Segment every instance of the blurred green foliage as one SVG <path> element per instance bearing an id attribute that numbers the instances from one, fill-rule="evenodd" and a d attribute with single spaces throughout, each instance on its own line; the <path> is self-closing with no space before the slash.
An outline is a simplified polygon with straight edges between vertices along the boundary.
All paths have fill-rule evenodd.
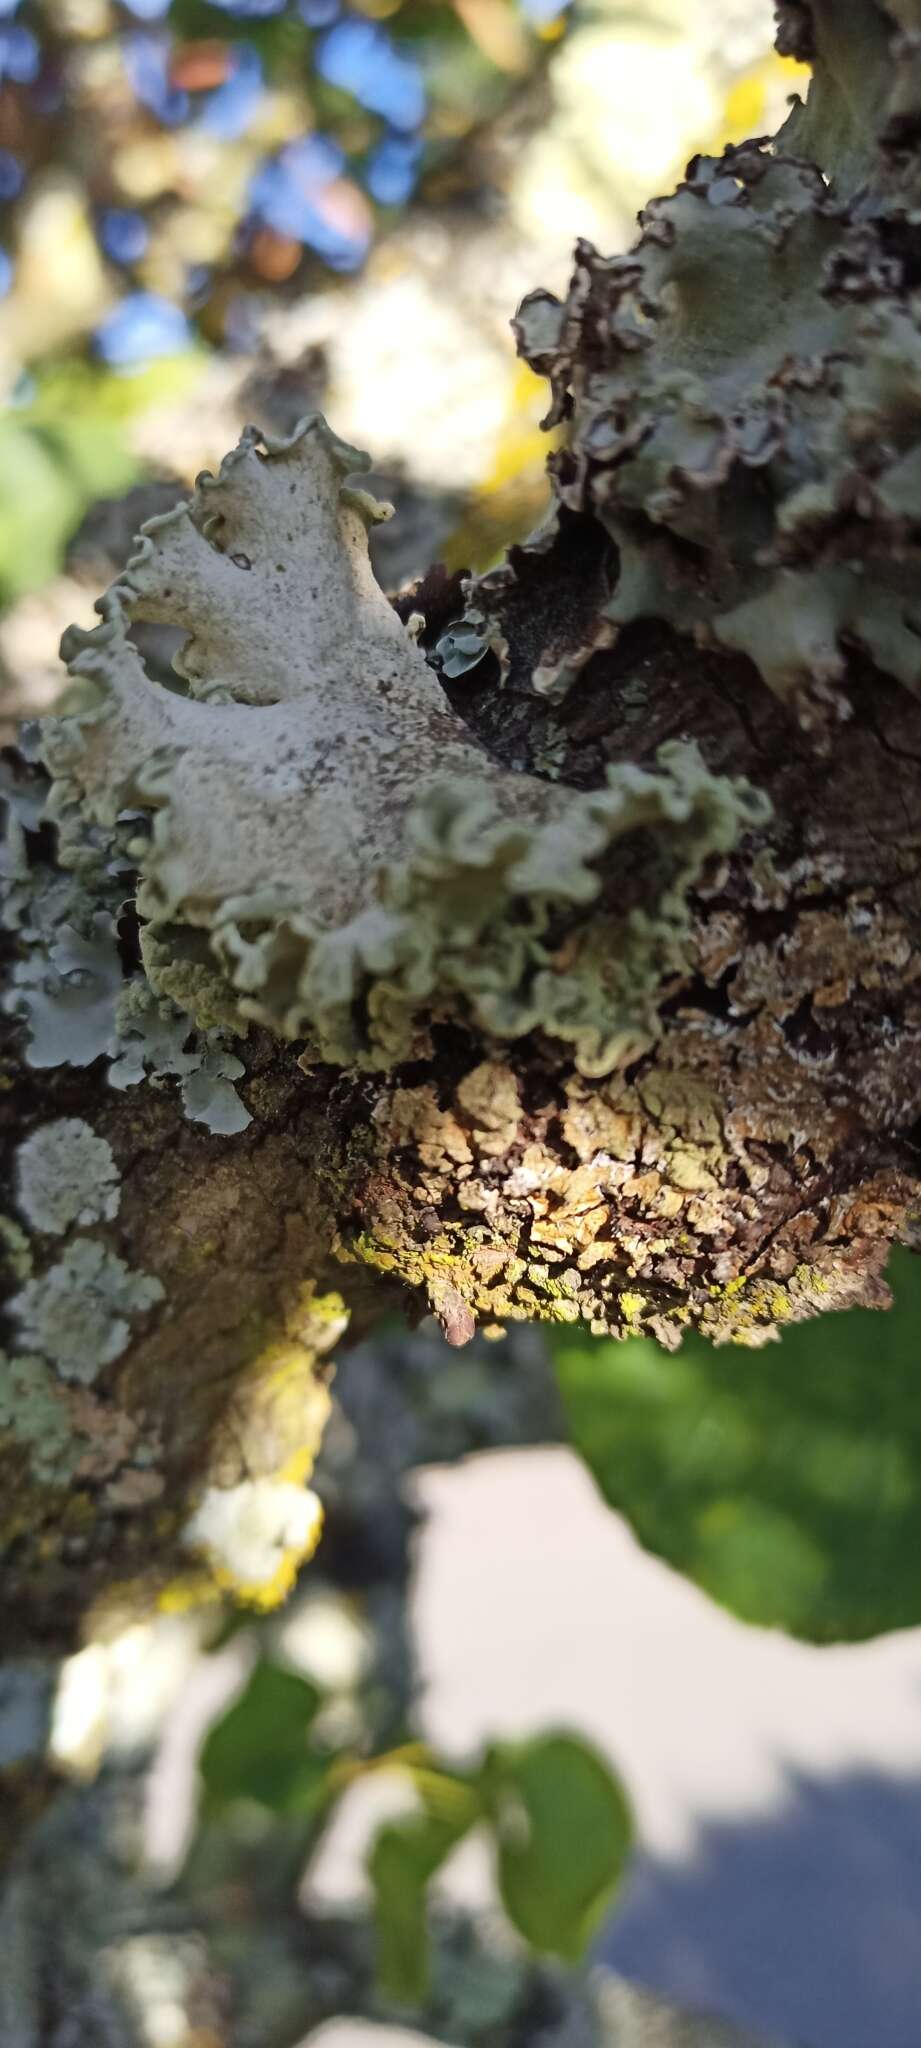
<path id="1" fill-rule="evenodd" d="M 0 419 L 0 602 L 9 602 L 55 574 L 65 544 L 91 499 L 128 486 L 133 480 L 132 466 L 115 439 L 109 463 L 99 442 L 88 446 L 78 423 L 73 431 L 63 424 L 55 427 L 12 414 Z"/>
<path id="2" fill-rule="evenodd" d="M 480 1759 L 459 1770 L 418 1743 L 366 1758 L 324 1740 L 318 1719 L 324 1694 L 307 1680 L 261 1657 L 241 1695 L 206 1737 L 200 1759 L 203 1822 L 233 1827 L 254 1807 L 290 1848 L 292 1820 L 301 1819 L 303 1854 L 309 1859 L 341 1794 L 363 1774 L 399 1767 L 406 1785 L 408 1813 L 378 1829 L 367 1863 L 373 1889 L 379 1982 L 384 1995 L 407 2008 L 423 2004 L 429 1992 L 429 1891 L 447 1858 L 473 1827 L 482 1827 L 492 1839 L 498 1896 L 509 1921 L 531 1950 L 580 1963 L 622 1879 L 631 1845 L 632 1821 L 626 1795 L 602 1758 L 581 1740 L 568 1733 L 547 1733 L 516 1744 L 492 1744 Z"/>
<path id="3" fill-rule="evenodd" d="M 24 402 L 0 415 L 0 606 L 10 603 L 58 573 L 67 543 L 92 504 L 128 490 L 144 471 L 131 449 L 125 426 L 148 407 L 189 389 L 201 371 L 202 352 L 189 351 L 185 356 L 154 362 L 127 380 L 77 357 L 47 363 L 34 381 Z"/>
<path id="4" fill-rule="evenodd" d="M 321 1802 L 327 1787 L 329 1756 L 311 1745 L 311 1727 L 323 1698 L 314 1685 L 298 1675 L 260 1659 L 243 1693 L 208 1735 L 200 1759 L 205 1813 L 212 1818 L 238 1801 L 246 1800 L 277 1814 L 311 1813 Z"/>
<path id="5" fill-rule="evenodd" d="M 437 202 L 482 182 L 476 136 L 538 67 L 562 28 L 568 0 L 490 0 L 487 6 L 447 0 L 205 0 L 5 0 L 0 9 L 0 295 L 35 294 L 40 268 L 28 255 L 34 201 L 57 179 L 65 180 L 89 232 L 69 332 L 88 335 L 104 360 L 126 365 L 170 350 L 184 331 L 196 326 L 212 343 L 248 346 L 268 295 L 359 270 L 379 233 L 419 191 Z M 25 361 L 46 348 L 39 305 L 32 320 L 17 313 Z"/>
<path id="6" fill-rule="evenodd" d="M 604 1760 L 583 1741 L 568 1734 L 550 1732 L 517 1744 L 496 1744 L 487 1749 L 481 1762 L 462 1773 L 449 1773 L 425 1759 L 411 1769 L 421 1808 L 404 1821 L 387 1824 L 378 1834 L 368 1864 L 375 1892 L 381 1982 L 389 1994 L 409 2005 L 423 2001 L 428 1987 L 427 1889 L 439 1869 L 470 1828 L 480 1825 L 492 1839 L 499 1897 L 512 1926 L 533 1951 L 557 1956 L 574 1965 L 582 1960 L 621 1881 L 631 1844 L 632 1822 L 626 1796 Z"/>
<path id="7" fill-rule="evenodd" d="M 0 609 L 59 573 L 71 537 L 92 503 L 127 490 L 150 467 L 135 452 L 134 421 L 197 379 L 214 352 L 247 361 L 259 351 L 267 315 L 283 301 L 344 287 L 416 196 L 435 211 L 495 204 L 489 124 L 535 79 L 562 30 L 568 0 L 489 0 L 487 7 L 436 0 L 84 0 L 0 0 L 0 387 L 7 404 L 0 420 Z"/>
<path id="8" fill-rule="evenodd" d="M 369 1857 L 369 1873 L 374 1890 L 378 1972 L 386 1993 L 407 2007 L 423 2003 L 429 1988 L 428 1887 L 449 1855 L 481 1815 L 475 1788 L 459 1777 L 432 1768 L 415 1770 L 413 1776 L 421 1807 L 405 1819 L 387 1824 L 379 1830 Z"/>
<path id="9" fill-rule="evenodd" d="M 623 1791 L 599 1755 L 580 1739 L 551 1733 L 518 1745 L 499 1745 L 489 1752 L 481 1778 L 483 1802 L 496 1833 L 498 1883 L 504 1907 L 514 1926 L 533 1948 L 578 1963 L 594 1936 L 622 1876 L 631 1843 L 631 1814 Z"/>
<path id="10" fill-rule="evenodd" d="M 896 1305 L 886 1314 L 858 1310 L 797 1326 L 760 1350 L 714 1346 L 692 1335 L 671 1355 L 648 1339 L 598 1340 L 568 1329 L 549 1338 L 572 1441 L 608 1503 L 626 1517 L 641 1542 L 745 1621 L 779 1628 L 814 1642 L 857 1640 L 921 1622 L 921 1381 L 917 1372 L 921 1316 L 921 1259 L 897 1249 L 888 1270 Z"/>

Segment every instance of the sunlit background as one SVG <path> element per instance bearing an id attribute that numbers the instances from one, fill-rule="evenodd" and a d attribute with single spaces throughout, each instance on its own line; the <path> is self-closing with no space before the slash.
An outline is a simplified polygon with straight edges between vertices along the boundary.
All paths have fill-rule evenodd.
<path id="1" fill-rule="evenodd" d="M 439 556 L 451 567 L 484 567 L 539 516 L 544 494 L 543 387 L 515 357 L 508 323 L 520 296 L 539 282 L 562 289 L 577 231 L 612 249 L 629 239 L 637 207 L 676 177 L 691 152 L 772 127 L 797 81 L 797 67 L 772 55 L 770 9 L 742 0 L 660 0 L 559 9 L 552 0 L 237 0 L 237 5 L 195 0 L 0 0 L 0 387 L 6 402 L 0 430 L 0 658 L 8 713 L 46 701 L 58 686 L 57 641 L 67 622 L 91 623 L 93 598 L 123 559 L 136 525 L 219 460 L 247 418 L 280 432 L 320 404 L 343 436 L 368 449 L 402 517 L 382 542 L 381 580 L 394 587 Z"/>
<path id="2" fill-rule="evenodd" d="M 402 1750 L 408 1701 L 416 1739 L 455 1757 L 559 1723 L 583 1730 L 622 1773 L 636 1811 L 640 1848 L 601 1949 L 621 1974 L 617 2040 L 626 2048 L 717 2042 L 711 2028 L 681 2033 L 635 1984 L 791 2048 L 912 2048 L 921 2004 L 921 1644 L 914 1631 L 832 1651 L 787 1641 L 772 1624 L 821 1626 L 840 1511 L 853 1535 L 843 1599 L 878 1537 L 877 1503 L 886 1498 L 893 1538 L 888 1627 L 902 1620 L 899 1560 L 917 1556 L 918 1452 L 869 1427 L 845 1374 L 827 1411 L 816 1392 L 802 1495 L 785 1500 L 776 1389 L 828 1385 L 829 1359 L 880 1351 L 873 1320 L 804 1339 L 777 1374 L 746 1354 L 761 1407 L 739 1482 L 740 1420 L 720 1369 L 684 1351 L 643 1407 L 634 1346 L 608 1347 L 609 1411 L 629 1415 L 627 1466 L 612 1458 L 577 1351 L 558 1354 L 556 1384 L 537 1332 L 456 1359 L 432 1333 L 390 1336 L 344 1369 L 319 1479 L 332 1533 L 282 1616 L 237 1627 L 211 1609 L 131 1622 L 69 1662 L 58 1686 L 52 1742 L 61 1769 L 90 1787 L 141 1773 L 140 1867 L 166 1887 L 190 1847 L 208 1864 L 198 1802 L 201 1745 L 259 1666 L 299 1672 L 315 1692 L 320 1740 L 352 1773 L 332 1826 L 302 1883 L 306 1912 L 329 1911 L 365 1893 L 367 1839 L 413 1790 Z M 248 418 L 277 433 L 320 405 L 341 435 L 366 447 L 400 517 L 385 531 L 376 571 L 392 590 L 436 560 L 483 569 L 538 519 L 544 502 L 544 388 L 516 359 L 508 325 L 518 297 L 539 283 L 562 289 L 577 232 L 610 249 L 627 243 L 638 206 L 674 181 L 690 154 L 774 128 L 802 74 L 773 54 L 768 0 L 604 0 L 566 7 L 540 0 L 0 0 L 0 712 L 8 722 L 54 697 L 62 627 L 93 622 L 93 600 L 125 559 L 135 527 L 217 462 Z M 196 1946 L 141 1933 L 112 1943 L 111 1968 L 132 2004 L 144 2048 L 221 2048 L 219 2021 L 201 2014 Z M 477 1837 L 445 1869 L 444 1896 L 486 1913 L 492 1888 Z M 908 1299 L 882 1361 L 903 1414 L 918 1322 Z M 641 1520 L 643 1500 L 669 1504 L 642 1532 L 687 1578 L 642 1551 L 603 1496 Z M 360 2035 L 343 2025 L 312 2037 L 344 2048 Z M 411 1693 L 407 1641 L 413 1641 L 421 1681 Z"/>

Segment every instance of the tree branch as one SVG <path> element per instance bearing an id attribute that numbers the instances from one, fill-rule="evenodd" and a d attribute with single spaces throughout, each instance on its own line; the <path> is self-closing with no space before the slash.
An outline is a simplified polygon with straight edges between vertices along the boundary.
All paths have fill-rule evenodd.
<path id="1" fill-rule="evenodd" d="M 66 643 L 76 685 L 40 738 L 53 789 L 34 760 L 14 772 L 9 877 L 11 1051 L 2 1110 L 10 1146 L 11 1355 L 0 1381 L 6 1624 L 17 1641 L 61 1644 L 100 1598 L 136 1602 L 141 1578 L 159 1599 L 193 1552 L 215 1583 L 261 1603 L 281 1596 L 317 1531 L 302 1492 L 324 1404 L 313 1362 L 344 1325 L 394 1300 L 437 1315 L 452 1342 L 515 1318 L 549 1317 L 677 1343 L 685 1326 L 748 1344 L 823 1308 L 884 1303 L 887 1247 L 912 1233 L 920 1195 L 921 626 L 914 607 L 921 523 L 917 194 L 921 85 L 908 5 L 838 11 L 786 1 L 782 38 L 815 54 L 816 84 L 771 151 L 757 143 L 694 163 L 675 197 L 650 206 L 630 257 L 605 260 L 582 244 L 567 305 L 533 294 L 518 316 L 522 348 L 549 377 L 570 438 L 554 463 L 555 515 L 501 570 L 459 590 L 437 574 L 389 608 L 367 572 L 365 529 L 380 510 L 342 478 L 361 464 L 316 418 L 264 453 L 252 432 L 185 511 L 151 522 L 94 635 Z M 178 621 L 188 633 L 173 692 L 146 678 L 130 638 L 134 619 Z M 48 1202 L 48 1175 L 79 1191 Z"/>

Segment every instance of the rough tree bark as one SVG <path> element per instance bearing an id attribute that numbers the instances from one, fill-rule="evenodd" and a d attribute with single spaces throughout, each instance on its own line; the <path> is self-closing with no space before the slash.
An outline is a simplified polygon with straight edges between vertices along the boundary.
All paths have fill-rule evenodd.
<path id="1" fill-rule="evenodd" d="M 59 714 L 11 762 L 4 1119 L 10 1344 L 0 1375 L 2 1641 L 18 1653 L 57 1652 L 144 1602 L 191 1597 L 203 1577 L 261 1605 L 281 1597 L 317 1532 L 305 1484 L 324 1414 L 323 1357 L 349 1320 L 358 1331 L 388 1306 L 437 1316 L 452 1343 L 515 1318 L 551 1317 L 678 1343 L 685 1325 L 749 1345 L 820 1309 L 887 1302 L 882 1272 L 893 1239 L 911 1240 L 921 1185 L 921 612 L 915 593 L 921 523 L 920 229 L 921 7 L 782 0 L 779 47 L 814 61 L 813 87 L 777 139 L 695 161 L 675 197 L 650 205 L 631 256 L 606 260 L 581 243 L 566 307 L 536 292 L 518 315 L 522 351 L 550 377 L 567 444 L 554 459 L 554 518 L 499 571 L 463 588 L 436 574 L 390 608 L 366 572 L 365 530 L 381 509 L 342 478 L 362 463 L 315 419 L 285 444 L 245 442 L 184 513 L 153 522 L 91 636 L 65 646 L 75 683 Z M 129 636 L 135 620 L 180 624 L 188 635 L 174 692 L 147 678 Z"/>

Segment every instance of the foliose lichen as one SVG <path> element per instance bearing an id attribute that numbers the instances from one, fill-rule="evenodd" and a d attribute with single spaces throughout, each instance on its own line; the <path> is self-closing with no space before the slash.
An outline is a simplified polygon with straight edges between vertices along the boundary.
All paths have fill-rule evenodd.
<path id="1" fill-rule="evenodd" d="M 22 1281 L 30 1278 L 33 1268 L 32 1250 L 29 1237 L 16 1220 L 0 1212 L 0 1262 L 14 1280 Z"/>
<path id="2" fill-rule="evenodd" d="M 531 553 L 552 547 L 558 522 L 591 512 L 616 550 L 613 586 L 571 646 L 549 645 L 533 666 L 533 687 L 554 698 L 566 694 L 589 656 L 637 619 L 660 619 L 703 644 L 747 656 L 771 689 L 820 735 L 851 711 L 846 678 L 855 649 L 915 693 L 921 693 L 918 532 L 921 519 L 921 327 L 918 305 L 921 85 L 915 0 L 835 6 L 831 0 L 784 0 L 779 47 L 816 63 L 807 105 L 797 104 L 776 142 L 753 141 L 693 160 L 674 196 L 654 200 L 640 215 L 640 237 L 629 254 L 606 258 L 581 241 L 567 299 L 538 290 L 524 300 L 515 325 L 521 352 L 554 393 L 547 424 L 568 421 L 567 445 L 551 460 L 557 503 L 552 521 L 529 545 Z M 452 628 L 445 652 L 472 657 L 486 634 L 502 659 L 505 610 L 517 571 L 508 565 L 471 586 L 469 618 Z"/>
<path id="3" fill-rule="evenodd" d="M 121 1091 L 149 1077 L 156 1085 L 169 1078 L 178 1078 L 184 1110 L 188 1120 L 205 1124 L 216 1135 L 234 1135 L 247 1127 L 252 1120 L 233 1083 L 245 1074 L 244 1062 L 227 1050 L 222 1032 L 192 1029 L 189 1016 L 167 997 L 155 995 L 145 977 L 137 976 L 124 986 L 116 1006 L 114 1035 L 107 1049 L 114 1056 L 108 1073 L 109 1084 Z"/>
<path id="4" fill-rule="evenodd" d="M 17 1204 L 34 1231 L 63 1236 L 72 1226 L 112 1220 L 118 1212 L 120 1193 L 118 1169 L 110 1145 L 79 1118 L 62 1118 L 38 1127 L 17 1150 L 15 1165 Z"/>
<path id="5" fill-rule="evenodd" d="M 79 1237 L 62 1252 L 61 1258 L 44 1273 L 28 1281 L 10 1303 L 10 1313 L 18 1325 L 22 1346 L 48 1360 L 63 1379 L 90 1383 L 125 1350 L 131 1336 L 131 1320 L 146 1313 L 164 1297 L 163 1285 L 156 1277 L 131 1270 L 123 1260 L 96 1238 Z"/>
<path id="6" fill-rule="evenodd" d="M 5 926 L 16 934 L 18 948 L 0 1004 L 7 1013 L 21 1017 L 26 1028 L 24 1053 L 27 1064 L 40 1071 L 64 1064 L 83 1067 L 107 1055 L 109 1084 L 118 1089 L 178 1078 L 186 1116 L 221 1135 L 235 1135 L 252 1121 L 233 1083 L 245 1073 L 244 1064 L 226 1047 L 226 1033 L 202 1016 L 199 1029 L 167 994 L 155 995 L 141 969 L 128 976 L 119 941 L 119 920 L 134 887 L 135 867 L 125 842 L 137 845 L 145 821 L 136 814 L 121 813 L 110 829 L 90 824 L 73 805 L 61 819 L 58 848 L 61 869 L 30 856 L 29 839 L 44 824 L 49 782 L 32 764 L 33 743 L 25 733 L 27 780 L 15 777 L 4 761 L 0 789 L 6 800 L 6 832 L 0 851 L 0 903 Z"/>
<path id="7" fill-rule="evenodd" d="M 73 805 L 59 827 L 56 861 L 49 861 L 46 841 L 49 781 L 37 758 L 37 728 L 21 727 L 16 754 L 1 763 L 0 796 L 5 814 L 0 879 L 0 906 L 4 926 L 17 940 L 1 1000 L 5 1012 L 22 1018 L 26 1027 L 28 1064 L 41 1070 L 65 1063 L 85 1067 L 106 1051 L 114 1026 L 114 1011 L 125 973 L 119 947 L 118 920 L 132 889 L 133 869 L 125 850 L 125 838 L 138 830 L 137 820 L 119 820 L 107 832 L 88 822 Z"/>
<path id="8" fill-rule="evenodd" d="M 0 1430 L 9 1432 L 27 1453 L 32 1472 L 39 1483 L 59 1485 L 71 1476 L 78 1458 L 70 1415 L 59 1384 L 45 1359 L 26 1353 L 10 1356 L 0 1351 Z"/>
<path id="9" fill-rule="evenodd" d="M 307 1037 L 319 1058 L 385 1068 L 412 1051 L 421 1018 L 453 1006 L 499 1037 L 537 1029 L 571 1042 L 586 1071 L 604 1069 L 650 1033 L 655 988 L 683 960 L 687 893 L 707 860 L 765 821 L 768 805 L 748 784 L 712 774 L 693 745 L 664 746 L 653 768 L 611 767 L 604 789 L 582 792 L 503 769 L 482 751 L 449 705 L 423 653 L 374 582 L 367 557 L 367 528 L 382 510 L 343 479 L 368 463 L 313 416 L 285 441 L 264 443 L 251 428 L 215 478 L 203 477 L 192 503 L 150 523 L 124 575 L 101 602 L 102 626 L 64 639 L 80 695 L 71 711 L 44 722 L 43 751 L 55 778 L 49 812 L 99 830 L 136 808 L 150 820 L 136 844 L 142 956 L 154 994 L 173 996 L 198 1024 L 254 1019 L 286 1037 Z M 175 666 L 189 693 L 165 691 L 146 676 L 129 634 L 135 619 L 173 621 L 189 633 Z M 639 908 L 617 884 L 617 847 L 646 834 L 654 883 Z M 227 1080 L 227 1068 L 207 1070 L 201 1083 Z"/>
<path id="10" fill-rule="evenodd" d="M 65 1063 L 83 1068 L 107 1051 L 113 1028 L 115 1003 L 124 979 L 118 953 L 114 918 L 104 910 L 90 908 L 84 929 L 56 914 L 77 891 L 65 879 L 64 889 L 56 889 L 53 882 L 33 892 L 30 920 L 19 931 L 23 952 L 13 966 L 3 1008 L 26 1021 L 28 1034 L 28 1063 L 36 1069 L 48 1069 Z"/>

